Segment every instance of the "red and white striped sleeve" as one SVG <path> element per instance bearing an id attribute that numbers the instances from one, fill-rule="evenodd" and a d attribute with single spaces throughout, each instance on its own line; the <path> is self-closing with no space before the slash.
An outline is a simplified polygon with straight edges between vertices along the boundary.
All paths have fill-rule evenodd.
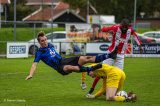
<path id="1" fill-rule="evenodd" d="M 101 30 L 103 32 L 107 32 L 113 30 L 111 31 L 115 31 L 117 29 L 117 25 L 112 25 L 114 26 L 108 27 L 104 26 Z"/>
<path id="2" fill-rule="evenodd" d="M 142 43 L 138 37 L 138 36 L 134 30 L 132 28 L 131 30 L 133 31 L 131 32 L 134 37 L 134 39 L 138 45 L 141 45 Z"/>

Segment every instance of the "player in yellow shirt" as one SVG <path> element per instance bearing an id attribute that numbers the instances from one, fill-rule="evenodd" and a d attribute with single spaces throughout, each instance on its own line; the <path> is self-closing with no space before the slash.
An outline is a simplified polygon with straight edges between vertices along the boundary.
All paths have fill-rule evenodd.
<path id="1" fill-rule="evenodd" d="M 96 93 L 94 95 L 88 94 L 85 96 L 88 98 L 95 98 L 100 96 L 106 92 L 106 100 L 111 101 L 135 101 L 136 99 L 136 94 L 132 93 L 129 94 L 128 97 L 118 96 L 116 96 L 116 93 L 120 90 L 122 90 L 125 78 L 126 78 L 124 71 L 123 71 L 117 67 L 111 66 L 106 64 L 102 64 L 102 67 L 94 71 L 91 71 L 87 74 L 93 78 L 99 76 L 97 77 L 102 77 L 103 79 L 103 85 L 101 89 Z M 98 64 L 92 64 L 91 66 L 100 65 Z"/>

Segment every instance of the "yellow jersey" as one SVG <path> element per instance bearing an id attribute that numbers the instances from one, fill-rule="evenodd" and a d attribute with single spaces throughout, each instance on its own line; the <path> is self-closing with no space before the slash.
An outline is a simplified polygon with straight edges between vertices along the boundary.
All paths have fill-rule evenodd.
<path id="1" fill-rule="evenodd" d="M 107 77 L 107 76 L 111 71 L 112 69 L 116 68 L 116 67 L 108 65 L 109 64 L 102 64 L 102 68 L 98 69 L 94 71 L 93 71 L 96 76 L 101 77 Z"/>

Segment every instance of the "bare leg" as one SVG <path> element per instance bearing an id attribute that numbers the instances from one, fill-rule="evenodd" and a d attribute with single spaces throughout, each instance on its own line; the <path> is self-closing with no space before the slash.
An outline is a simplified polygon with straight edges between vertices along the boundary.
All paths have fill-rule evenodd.
<path id="1" fill-rule="evenodd" d="M 102 62 L 102 61 L 107 59 L 110 58 L 116 58 L 115 54 L 116 56 L 116 51 L 113 52 L 109 54 L 105 53 L 107 54 L 105 54 L 94 56 L 80 56 L 78 63 L 79 65 L 83 65 L 87 63 L 95 63 L 96 62 L 97 63 Z"/>
<path id="2" fill-rule="evenodd" d="M 75 72 L 89 72 L 94 69 L 91 67 L 77 66 L 67 65 L 66 64 L 63 68 L 64 71 L 68 73 Z"/>
<path id="3" fill-rule="evenodd" d="M 94 56 L 80 56 L 78 63 L 78 64 L 82 66 L 83 65 L 87 63 L 91 63 L 95 62 L 96 57 Z"/>
<path id="4" fill-rule="evenodd" d="M 114 87 L 110 87 L 106 89 L 106 100 L 111 101 L 113 101 L 117 91 L 117 88 Z"/>
<path id="5" fill-rule="evenodd" d="M 63 69 L 65 72 L 79 72 L 80 68 L 78 66 L 66 65 L 65 65 Z"/>

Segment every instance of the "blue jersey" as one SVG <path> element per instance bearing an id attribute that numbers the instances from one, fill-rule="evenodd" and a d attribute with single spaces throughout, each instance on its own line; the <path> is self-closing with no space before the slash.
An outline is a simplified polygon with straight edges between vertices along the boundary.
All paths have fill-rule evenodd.
<path id="1" fill-rule="evenodd" d="M 56 70 L 58 70 L 61 63 L 61 61 L 62 57 L 56 52 L 54 46 L 52 44 L 48 43 L 48 47 L 42 48 L 39 49 L 36 53 L 34 62 L 39 62 L 41 60 L 46 64 L 55 69 Z"/>

